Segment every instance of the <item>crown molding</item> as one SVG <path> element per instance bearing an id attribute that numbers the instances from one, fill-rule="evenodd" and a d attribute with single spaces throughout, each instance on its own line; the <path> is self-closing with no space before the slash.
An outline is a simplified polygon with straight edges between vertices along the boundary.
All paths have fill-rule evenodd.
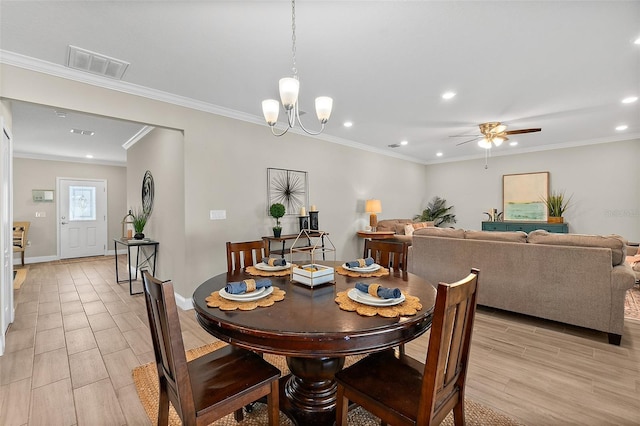
<path id="1" fill-rule="evenodd" d="M 120 167 L 126 167 L 126 161 L 114 161 L 94 159 L 60 156 L 44 154 L 38 154 L 23 152 L 17 152 L 14 148 L 13 157 L 16 158 L 21 158 L 37 160 L 49 161 L 68 162 L 95 165 L 113 166 Z"/>
<path id="2" fill-rule="evenodd" d="M 0 49 L 0 62 L 9 65 L 41 73 L 103 88 L 146 98 L 187 108 L 230 118 L 263 126 L 267 126 L 263 118 L 255 115 L 249 114 L 181 96 L 129 83 L 75 70 L 61 65 L 33 58 L 13 52 Z M 288 130 L 292 133 L 382 155 L 421 164 L 425 163 L 409 156 L 394 153 L 349 140 L 324 134 L 313 136 L 307 134 L 297 128 Z M 133 137 L 139 139 L 127 141 L 123 147 L 128 148 L 147 133 Z"/>
<path id="3" fill-rule="evenodd" d="M 141 130 L 132 137 L 121 146 L 126 150 L 127 150 L 153 130 L 156 128 L 152 126 L 144 126 Z"/>

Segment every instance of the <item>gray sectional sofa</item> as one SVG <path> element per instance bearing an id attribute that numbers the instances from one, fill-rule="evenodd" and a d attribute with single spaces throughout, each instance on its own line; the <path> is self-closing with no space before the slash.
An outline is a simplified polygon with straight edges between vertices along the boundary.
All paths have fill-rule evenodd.
<path id="1" fill-rule="evenodd" d="M 609 343 L 620 345 L 624 322 L 624 304 L 626 291 L 634 286 L 635 277 L 631 267 L 625 263 L 626 243 L 621 237 L 572 234 L 552 234 L 540 229 L 531 233 L 517 232 L 468 231 L 449 228 L 423 228 L 415 231 L 409 253 L 408 270 L 424 278 L 436 286 L 438 282 L 453 282 L 467 275 L 472 267 L 480 269 L 478 304 L 597 330 L 608 333 Z"/>

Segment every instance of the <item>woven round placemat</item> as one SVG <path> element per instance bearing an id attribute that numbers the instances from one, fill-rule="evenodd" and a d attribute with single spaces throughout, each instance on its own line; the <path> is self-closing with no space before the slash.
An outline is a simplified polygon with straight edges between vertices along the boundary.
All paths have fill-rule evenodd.
<path id="1" fill-rule="evenodd" d="M 158 398 L 158 379 L 155 363 L 149 363 L 135 368 L 132 373 L 137 392 L 141 403 L 152 424 L 157 424 Z M 466 398 L 465 403 L 465 417 L 467 426 L 523 426 L 522 424 L 489 408 Z M 267 424 L 266 404 L 256 403 L 251 413 L 245 413 L 245 420 L 241 423 L 237 423 L 232 413 L 213 423 L 214 426 L 263 426 Z M 349 412 L 348 422 L 349 426 L 379 426 L 381 420 L 359 407 Z M 226 344 L 222 342 L 216 342 L 208 345 L 187 351 L 187 361 L 196 358 L 221 347 Z M 265 354 L 264 358 L 282 371 L 283 375 L 288 373 L 285 357 Z M 172 406 L 170 406 L 169 425 L 178 426 L 182 424 L 179 417 Z M 281 412 L 280 421 L 280 426 L 294 426 L 290 419 Z M 441 424 L 445 426 L 454 426 L 452 413 L 450 413 Z M 363 357 L 361 356 L 346 357 L 345 366 L 350 365 Z"/>
<path id="2" fill-rule="evenodd" d="M 389 268 L 381 267 L 377 270 L 373 272 L 368 272 L 370 273 L 351 271 L 346 269 L 342 266 L 337 266 L 335 270 L 337 274 L 353 277 L 361 277 L 365 278 L 372 277 L 380 277 L 385 276 L 390 274 Z"/>
<path id="3" fill-rule="evenodd" d="M 265 307 L 272 306 L 275 302 L 284 300 L 286 292 L 277 287 L 273 286 L 273 292 L 269 295 L 255 301 L 249 301 L 245 302 L 228 300 L 220 296 L 218 291 L 212 292 L 211 295 L 205 298 L 208 307 L 218 307 L 220 310 L 229 311 L 238 309 L 246 311 L 255 309 L 258 307 Z"/>
<path id="4" fill-rule="evenodd" d="M 253 276 L 275 277 L 286 276 L 291 274 L 291 267 L 297 267 L 296 266 L 298 265 L 292 264 L 290 268 L 282 270 L 276 271 L 266 271 L 258 269 L 254 266 L 248 266 L 245 268 L 245 272 Z"/>
<path id="5" fill-rule="evenodd" d="M 400 316 L 409 316 L 414 315 L 423 308 L 419 298 L 417 297 L 405 294 L 405 301 L 397 305 L 389 306 L 371 306 L 357 302 L 348 297 L 348 291 L 344 291 L 342 292 L 338 292 L 334 302 L 339 304 L 340 309 L 352 312 L 354 311 L 363 316 L 373 316 L 377 315 L 388 318 L 392 318 Z"/>

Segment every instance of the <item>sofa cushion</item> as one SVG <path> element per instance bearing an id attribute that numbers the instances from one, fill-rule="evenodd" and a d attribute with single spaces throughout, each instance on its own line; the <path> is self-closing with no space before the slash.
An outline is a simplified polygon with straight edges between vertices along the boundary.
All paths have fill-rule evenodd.
<path id="1" fill-rule="evenodd" d="M 545 230 L 536 230 L 529 233 L 527 239 L 528 243 L 535 244 L 541 244 L 554 245 L 605 248 L 610 248 L 612 252 L 612 262 L 613 266 L 618 265 L 624 262 L 626 254 L 626 247 L 624 239 L 619 236 L 613 235 L 606 236 L 579 234 L 570 234 L 550 233 Z"/>
<path id="2" fill-rule="evenodd" d="M 379 231 L 384 231 L 388 232 L 391 231 L 398 234 L 403 235 L 404 233 L 404 225 L 412 223 L 412 219 L 386 219 L 378 221 L 376 229 Z"/>
<path id="3" fill-rule="evenodd" d="M 482 231 L 466 230 L 464 234 L 465 239 L 484 240 L 499 241 L 508 242 L 527 243 L 527 235 L 525 232 L 519 231 L 500 232 L 496 231 Z"/>
<path id="4" fill-rule="evenodd" d="M 464 229 L 447 228 L 431 227 L 425 227 L 418 229 L 414 230 L 413 236 L 418 235 L 431 236 L 464 239 Z"/>
<path id="5" fill-rule="evenodd" d="M 415 230 L 417 229 L 421 229 L 427 227 L 434 227 L 433 222 L 414 222 L 416 223 L 408 224 L 404 225 L 404 229 L 403 231 L 405 235 L 412 235 Z M 395 232 L 398 233 L 400 232 Z"/>

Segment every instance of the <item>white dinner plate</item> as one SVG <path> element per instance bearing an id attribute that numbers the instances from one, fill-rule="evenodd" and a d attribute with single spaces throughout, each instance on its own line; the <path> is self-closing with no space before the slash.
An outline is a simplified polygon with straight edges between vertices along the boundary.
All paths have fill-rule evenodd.
<path id="1" fill-rule="evenodd" d="M 290 262 L 286 262 L 285 266 L 270 266 L 262 262 L 261 262 L 254 265 L 256 269 L 264 271 L 271 271 L 269 272 L 285 270 L 290 268 L 291 267 L 291 263 Z"/>
<path id="2" fill-rule="evenodd" d="M 342 267 L 347 270 L 357 272 L 374 272 L 380 269 L 382 267 L 381 266 L 375 263 L 371 265 L 363 267 L 349 267 L 345 262 L 342 266 Z"/>
<path id="3" fill-rule="evenodd" d="M 354 288 L 348 291 L 348 298 L 357 302 L 372 306 L 391 306 L 396 305 L 401 303 L 405 300 L 405 296 L 403 293 L 400 298 L 386 299 L 380 298 L 372 296 L 357 289 Z"/>
<path id="4" fill-rule="evenodd" d="M 219 291 L 219 295 L 224 298 L 228 300 L 237 301 L 253 301 L 258 300 L 269 295 L 273 292 L 273 285 L 268 287 L 263 287 L 252 292 L 240 294 L 228 294 L 224 288 Z"/>

